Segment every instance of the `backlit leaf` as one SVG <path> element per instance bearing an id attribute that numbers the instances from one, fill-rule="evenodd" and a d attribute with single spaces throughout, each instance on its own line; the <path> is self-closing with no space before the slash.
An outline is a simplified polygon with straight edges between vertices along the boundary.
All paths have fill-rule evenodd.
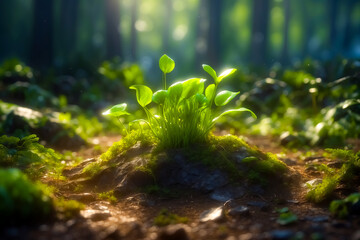
<path id="1" fill-rule="evenodd" d="M 118 117 L 122 115 L 131 115 L 126 111 L 127 105 L 126 103 L 122 103 L 122 104 L 115 105 L 106 111 L 101 114 L 104 115 L 108 115 L 116 117 Z"/>
<path id="2" fill-rule="evenodd" d="M 136 95 L 138 103 L 143 107 L 144 107 L 152 102 L 152 96 L 153 94 L 152 90 L 148 87 L 144 85 L 133 85 L 129 88 L 132 89 L 136 90 Z"/>
<path id="3" fill-rule="evenodd" d="M 175 64 L 174 60 L 169 57 L 165 54 L 160 58 L 159 62 L 159 66 L 162 72 L 165 73 L 169 73 L 174 69 L 175 65 Z"/>
<path id="4" fill-rule="evenodd" d="M 168 90 L 168 96 L 170 100 L 177 100 L 181 97 L 183 90 L 183 82 L 177 82 L 173 84 L 168 88 L 167 92 Z"/>
<path id="5" fill-rule="evenodd" d="M 152 99 L 155 103 L 160 104 L 164 103 L 165 100 L 168 95 L 168 91 L 166 90 L 158 90 L 158 91 L 154 93 Z"/>
<path id="6" fill-rule="evenodd" d="M 213 78 L 216 83 L 217 83 L 217 75 L 215 71 L 211 66 L 204 64 L 202 66 L 205 71 Z"/>
<path id="7" fill-rule="evenodd" d="M 239 112 L 246 112 L 246 111 L 251 113 L 252 117 L 256 119 L 257 117 L 250 109 L 244 108 L 239 108 L 237 109 L 232 109 L 225 111 L 218 116 L 216 117 L 212 120 L 213 123 L 217 121 L 220 118 L 225 115 L 230 114 L 228 113 Z"/>
<path id="8" fill-rule="evenodd" d="M 189 79 L 183 82 L 183 87 L 182 98 L 184 98 L 186 99 L 191 97 L 198 93 L 200 94 L 203 93 L 204 89 L 204 82 L 207 80 L 203 79 L 197 78 L 191 78 L 193 79 Z"/>
<path id="9" fill-rule="evenodd" d="M 206 88 L 205 93 L 205 97 L 206 95 L 207 99 L 212 100 L 212 99 L 215 95 L 215 84 L 211 84 Z"/>
<path id="10" fill-rule="evenodd" d="M 238 70 L 236 69 L 233 68 L 225 70 L 223 73 L 221 73 L 217 79 L 217 83 L 219 84 L 224 78 L 232 74 Z"/>
<path id="11" fill-rule="evenodd" d="M 239 94 L 239 92 L 233 92 L 225 90 L 218 93 L 215 98 L 215 102 L 216 106 L 223 106 L 230 102 L 235 96 Z"/>

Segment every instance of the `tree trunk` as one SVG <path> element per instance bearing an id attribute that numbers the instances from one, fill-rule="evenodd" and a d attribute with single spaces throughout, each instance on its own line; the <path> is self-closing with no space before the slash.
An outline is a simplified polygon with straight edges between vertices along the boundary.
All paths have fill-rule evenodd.
<path id="1" fill-rule="evenodd" d="M 269 11 L 270 4 L 270 0 L 253 0 L 252 23 L 251 49 L 251 55 L 250 59 L 253 64 L 263 64 L 267 62 L 267 55 L 268 33 Z"/>
<path id="2" fill-rule="evenodd" d="M 338 40 L 336 24 L 337 22 L 337 15 L 339 4 L 338 0 L 329 0 L 328 6 L 329 6 L 328 16 L 329 22 L 329 37 L 328 44 L 330 51 L 331 57 L 332 57 L 338 53 L 338 49 L 337 40 Z"/>
<path id="3" fill-rule="evenodd" d="M 290 14 L 290 0 L 284 0 L 284 12 L 285 20 L 284 25 L 283 40 L 282 57 L 282 62 L 285 66 L 289 65 L 289 32 Z"/>
<path id="4" fill-rule="evenodd" d="M 53 1 L 45 0 L 34 0 L 34 10 L 33 35 L 32 39 L 31 60 L 31 65 L 37 68 L 42 69 L 52 66 L 53 58 Z"/>
<path id="5" fill-rule="evenodd" d="M 220 39 L 221 35 L 221 23 L 222 5 L 222 1 L 216 0 L 209 0 L 209 5 L 208 3 L 209 11 L 209 16 L 208 14 L 210 24 L 209 28 L 208 37 L 208 47 L 207 52 L 208 60 L 211 66 L 215 68 L 217 68 L 220 62 L 220 55 L 221 43 Z"/>
<path id="6" fill-rule="evenodd" d="M 106 54 L 107 58 L 112 58 L 118 56 L 123 59 L 123 53 L 121 47 L 122 47 L 121 34 L 119 30 L 120 22 L 119 5 L 119 1 L 117 0 L 105 0 L 105 16 L 106 24 L 105 28 L 106 34 Z"/>
<path id="7" fill-rule="evenodd" d="M 352 20 L 352 13 L 355 6 L 355 2 L 357 2 L 353 0 L 349 0 L 349 1 L 346 5 L 346 11 L 345 15 L 346 17 L 344 30 L 343 34 L 344 36 L 342 44 L 342 50 L 348 55 L 350 54 L 351 50 L 351 46 L 354 32 Z"/>
<path id="8" fill-rule="evenodd" d="M 61 54 L 65 61 L 67 57 L 73 57 L 76 46 L 77 20 L 79 5 L 79 0 L 61 0 L 61 9 L 60 22 L 61 26 L 60 45 Z"/>
<path id="9" fill-rule="evenodd" d="M 207 35 L 209 27 L 209 23 L 208 19 L 209 19 L 207 8 L 208 10 L 208 0 L 200 0 L 199 6 L 198 9 L 198 19 L 196 23 L 196 47 L 195 62 L 195 66 L 199 66 L 200 64 L 205 63 L 209 64 L 208 59 L 206 59 L 207 55 L 208 47 Z"/>
<path id="10" fill-rule="evenodd" d="M 170 37 L 171 21 L 173 12 L 172 9 L 172 0 L 165 0 L 166 4 L 165 11 L 164 23 L 163 38 L 163 49 L 164 53 L 168 52 L 169 50 L 169 41 Z"/>
<path id="11" fill-rule="evenodd" d="M 137 61 L 137 32 L 135 26 L 137 20 L 138 2 L 137 0 L 132 0 L 131 17 L 131 43 L 130 41 L 131 57 L 132 61 Z"/>

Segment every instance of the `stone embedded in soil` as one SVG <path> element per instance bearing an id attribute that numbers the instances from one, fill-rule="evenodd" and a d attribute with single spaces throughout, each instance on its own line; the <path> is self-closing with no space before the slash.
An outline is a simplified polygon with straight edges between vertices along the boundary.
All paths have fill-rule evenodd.
<path id="1" fill-rule="evenodd" d="M 252 207 L 256 207 L 263 211 L 265 211 L 269 210 L 269 206 L 270 208 L 269 204 L 263 201 L 250 201 L 246 203 L 247 205 Z"/>
<path id="2" fill-rule="evenodd" d="M 181 224 L 175 224 L 177 225 L 172 225 L 168 226 L 161 230 L 158 236 L 157 240 L 188 240 L 190 239 L 188 234 L 186 230 L 187 227 L 185 225 Z"/>
<path id="3" fill-rule="evenodd" d="M 311 188 L 316 186 L 322 183 L 322 179 L 318 178 L 310 180 L 303 184 L 303 187 L 309 188 L 309 187 Z"/>
<path id="4" fill-rule="evenodd" d="M 223 207 L 217 207 L 219 208 L 214 208 L 207 210 L 202 213 L 201 212 L 200 218 L 200 222 L 204 222 L 213 221 L 219 222 L 225 219 L 223 218 L 225 217 Z"/>
<path id="5" fill-rule="evenodd" d="M 327 222 L 329 220 L 329 216 L 323 215 L 320 215 L 316 216 L 309 216 L 305 217 L 305 221 L 306 220 L 313 222 L 319 223 L 320 222 Z"/>
<path id="6" fill-rule="evenodd" d="M 248 207 L 240 205 L 241 206 L 239 206 L 232 208 L 228 211 L 228 215 L 232 217 L 238 218 L 241 217 L 245 217 L 250 215 L 250 211 Z"/>
<path id="7" fill-rule="evenodd" d="M 218 188 L 213 191 L 210 195 L 210 198 L 221 202 L 225 202 L 231 199 L 235 199 L 240 198 L 245 195 L 245 189 L 241 187 L 234 187 L 228 186 L 226 187 Z"/>
<path id="8" fill-rule="evenodd" d="M 95 222 L 99 221 L 103 221 L 111 217 L 111 215 L 110 211 L 106 210 L 104 211 L 91 209 L 88 209 L 80 211 L 80 215 L 91 220 Z"/>
<path id="9" fill-rule="evenodd" d="M 278 240 L 284 240 L 289 239 L 294 236 L 294 232 L 291 230 L 274 230 L 270 232 L 270 235 L 271 239 Z"/>

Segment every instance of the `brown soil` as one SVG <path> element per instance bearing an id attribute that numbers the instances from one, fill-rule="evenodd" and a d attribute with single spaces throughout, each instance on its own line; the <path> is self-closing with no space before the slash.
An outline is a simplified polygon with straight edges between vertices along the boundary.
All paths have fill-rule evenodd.
<path id="1" fill-rule="evenodd" d="M 248 215 L 237 218 L 226 217 L 220 221 L 199 222 L 201 213 L 212 208 L 223 206 L 223 203 L 211 199 L 206 195 L 191 191 L 180 191 L 176 197 L 165 197 L 136 193 L 120 199 L 115 205 L 98 199 L 88 202 L 85 209 L 81 212 L 81 216 L 68 220 L 59 220 L 38 226 L 6 229 L 2 239 L 134 239 L 223 239 L 231 240 L 244 239 L 360 239 L 360 217 L 354 217 L 344 220 L 340 220 L 333 217 L 328 210 L 328 204 L 321 206 L 308 203 L 305 198 L 306 189 L 300 185 L 307 181 L 319 177 L 318 173 L 306 170 L 306 163 L 309 159 L 326 163 L 327 159 L 322 158 L 323 149 L 300 150 L 292 151 L 279 146 L 276 139 L 257 136 L 247 136 L 248 142 L 256 146 L 263 151 L 278 154 L 286 162 L 292 163 L 290 167 L 293 173 L 298 175 L 300 183 L 293 185 L 290 192 L 282 193 L 280 197 L 274 194 L 269 196 L 253 195 L 247 195 L 235 200 L 236 205 L 248 206 L 250 213 Z M 162 209 L 166 209 L 170 212 L 188 218 L 188 223 L 174 226 L 175 229 L 183 229 L 186 233 L 182 235 L 178 232 L 171 234 L 171 227 L 154 227 L 154 219 Z M 120 140 L 119 136 L 93 138 L 93 143 L 98 144 L 97 151 L 92 147 L 79 151 L 78 155 L 88 158 L 97 156 L 114 142 Z M 275 210 L 287 207 L 299 218 L 297 222 L 284 226 L 279 225 L 276 221 L 280 214 Z M 268 207 L 264 208 L 247 205 L 253 201 L 266 203 Z M 72 192 L 60 192 L 65 198 L 71 196 Z"/>

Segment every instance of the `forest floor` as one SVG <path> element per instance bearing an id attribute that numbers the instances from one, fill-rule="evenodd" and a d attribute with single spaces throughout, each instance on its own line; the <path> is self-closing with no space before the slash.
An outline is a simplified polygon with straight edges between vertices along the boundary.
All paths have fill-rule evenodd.
<path id="1" fill-rule="evenodd" d="M 352 217 L 342 220 L 334 218 L 330 213 L 328 208 L 329 204 L 317 205 L 308 202 L 305 197 L 307 188 L 302 186 L 305 182 L 319 177 L 319 173 L 308 169 L 305 164 L 309 161 L 319 161 L 323 163 L 330 161 L 323 157 L 324 149 L 311 149 L 311 154 L 306 155 L 309 150 L 287 150 L 278 144 L 277 140 L 269 137 L 247 136 L 247 140 L 250 144 L 255 145 L 262 151 L 277 154 L 293 171 L 298 177 L 300 184 L 294 186 L 280 196 L 267 196 L 246 194 L 241 198 L 225 203 L 214 200 L 207 195 L 192 191 L 183 191 L 175 197 L 171 197 L 138 193 L 131 194 L 119 200 L 113 204 L 97 198 L 95 193 L 89 192 L 76 193 L 60 190 L 59 195 L 69 199 L 76 198 L 87 205 L 78 217 L 66 220 L 57 220 L 53 222 L 34 226 L 28 226 L 5 229 L 0 239 L 57 239 L 61 240 L 80 239 L 94 240 L 101 239 L 175 239 L 224 239 L 228 240 L 267 239 L 360 239 L 360 217 Z M 85 159 L 99 156 L 100 152 L 105 151 L 115 142 L 119 140 L 119 136 L 105 136 L 92 139 L 93 143 L 100 145 L 101 151 L 92 148 L 83 149 L 77 154 Z M 188 218 L 184 222 L 161 227 L 155 225 L 154 220 L 164 208 L 169 213 Z M 286 208 L 298 218 L 292 223 L 283 226 L 277 222 L 279 215 L 279 209 Z M 222 211 L 212 211 L 211 220 L 201 217 L 205 211 L 213 209 L 227 209 L 230 205 L 240 209 L 234 216 L 224 215 Z M 352 143 L 358 151 L 360 147 L 360 142 L 356 140 Z"/>

